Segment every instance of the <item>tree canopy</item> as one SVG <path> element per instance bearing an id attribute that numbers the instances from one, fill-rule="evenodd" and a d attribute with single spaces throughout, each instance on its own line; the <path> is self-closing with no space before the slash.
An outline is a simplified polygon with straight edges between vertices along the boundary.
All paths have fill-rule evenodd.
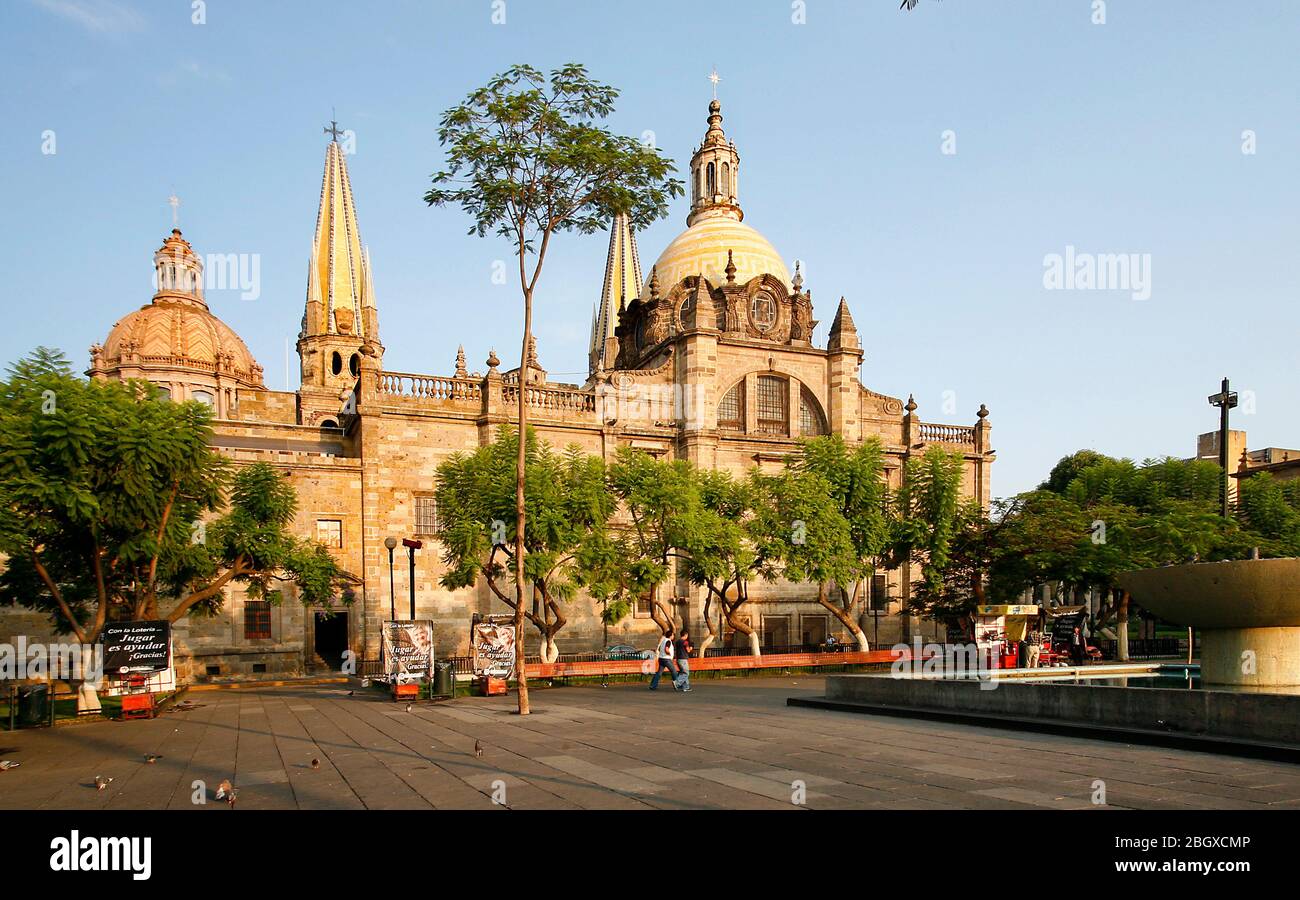
<path id="1" fill-rule="evenodd" d="M 196 402 L 176 403 L 160 398 L 151 383 L 86 381 L 75 376 L 62 354 L 41 348 L 11 367 L 0 391 L 0 499 L 9 514 L 0 523 L 0 551 L 9 557 L 0 579 L 0 603 L 16 604 L 48 613 L 55 627 L 87 643 L 95 641 L 106 621 L 165 617 L 174 623 L 189 613 L 211 614 L 221 609 L 227 587 L 242 584 L 251 596 L 278 598 L 277 583 L 294 583 L 303 602 L 326 607 L 335 601 L 350 602 L 353 577 L 342 571 L 324 546 L 294 537 L 289 530 L 295 511 L 295 493 L 275 469 L 263 464 L 235 468 L 211 447 L 210 409 Z"/>

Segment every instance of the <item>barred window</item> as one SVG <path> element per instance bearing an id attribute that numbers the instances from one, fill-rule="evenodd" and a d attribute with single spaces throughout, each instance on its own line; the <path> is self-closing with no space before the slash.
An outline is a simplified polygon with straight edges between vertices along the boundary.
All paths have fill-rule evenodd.
<path id="1" fill-rule="evenodd" d="M 722 429 L 744 431 L 744 414 L 743 391 L 744 383 L 742 381 L 731 388 L 721 400 L 718 410 L 718 427 Z"/>
<path id="2" fill-rule="evenodd" d="M 652 598 L 650 593 L 645 593 L 636 598 L 633 611 L 635 618 L 650 618 L 652 614 Z"/>
<path id="3" fill-rule="evenodd" d="M 828 430 L 816 399 L 807 388 L 802 388 L 800 403 L 800 436 L 805 437 L 812 437 L 826 434 Z"/>
<path id="4" fill-rule="evenodd" d="M 246 640 L 268 640 L 272 638 L 271 621 L 271 605 L 269 601 L 260 601 L 246 600 L 244 604 L 244 636 Z"/>
<path id="5" fill-rule="evenodd" d="M 337 549 L 342 547 L 342 525 L 341 520 L 325 519 L 317 519 L 317 541 L 327 547 Z"/>
<path id="6" fill-rule="evenodd" d="M 788 384 L 784 379 L 773 376 L 758 376 L 757 381 L 757 421 L 759 433 L 782 435 L 788 434 L 788 412 L 787 404 Z"/>
<path id="7" fill-rule="evenodd" d="M 420 535 L 435 535 L 438 527 L 436 497 L 429 495 L 415 497 L 415 534 Z"/>

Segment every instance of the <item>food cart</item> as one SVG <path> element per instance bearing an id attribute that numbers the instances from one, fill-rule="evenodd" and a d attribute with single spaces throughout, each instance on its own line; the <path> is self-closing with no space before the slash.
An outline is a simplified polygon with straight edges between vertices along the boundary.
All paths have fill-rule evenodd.
<path id="1" fill-rule="evenodd" d="M 1038 605 L 981 605 L 976 608 L 974 619 L 975 641 L 981 656 L 993 668 L 1014 668 L 1018 666 L 1019 644 L 1031 630 L 1037 630 L 1041 612 Z"/>

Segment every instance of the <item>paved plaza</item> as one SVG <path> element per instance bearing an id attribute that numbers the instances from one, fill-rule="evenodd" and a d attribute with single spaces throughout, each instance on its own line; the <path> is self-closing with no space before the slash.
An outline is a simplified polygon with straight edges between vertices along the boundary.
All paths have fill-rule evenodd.
<path id="1" fill-rule="evenodd" d="M 223 778 L 236 785 L 238 809 L 970 809 L 1099 808 L 1091 801 L 1098 780 L 1104 781 L 1108 808 L 1209 809 L 1295 808 L 1300 805 L 1300 766 L 1166 749 L 934 722 L 786 707 L 787 696 L 822 696 L 822 678 L 792 676 L 699 681 L 689 695 L 632 683 L 534 690 L 535 714 L 523 720 L 513 714 L 514 696 L 418 704 L 410 711 L 380 694 L 331 685 L 192 692 L 186 698 L 197 707 L 145 721 L 84 724 L 0 734 L 0 756 L 22 764 L 0 774 L 0 809 L 228 809 L 212 797 Z M 207 804 L 193 803 L 194 781 L 202 781 Z M 114 779 L 104 791 L 95 790 L 95 776 Z"/>

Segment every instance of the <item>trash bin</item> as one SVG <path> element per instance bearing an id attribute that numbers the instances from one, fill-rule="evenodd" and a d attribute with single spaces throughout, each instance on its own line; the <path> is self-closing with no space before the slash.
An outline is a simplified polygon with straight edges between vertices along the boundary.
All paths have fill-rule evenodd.
<path id="1" fill-rule="evenodd" d="M 447 696 L 454 696 L 454 666 L 452 661 L 442 661 L 435 661 L 433 691 L 434 695 Z"/>
<path id="2" fill-rule="evenodd" d="M 48 698 L 48 686 L 43 684 L 20 687 L 18 693 L 18 718 L 20 726 L 38 726 L 46 724 L 49 715 Z"/>

